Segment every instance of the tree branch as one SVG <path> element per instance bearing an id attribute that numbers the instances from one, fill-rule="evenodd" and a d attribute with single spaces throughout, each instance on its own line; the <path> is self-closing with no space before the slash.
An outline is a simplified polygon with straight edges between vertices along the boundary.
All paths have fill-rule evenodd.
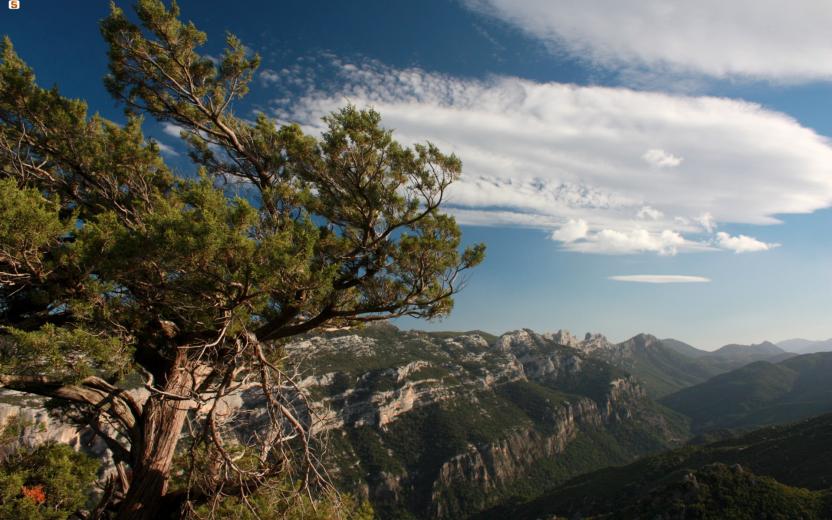
<path id="1" fill-rule="evenodd" d="M 70 384 L 45 376 L 35 376 L 0 374 L 0 387 L 47 397 L 69 401 L 73 403 L 90 406 L 103 411 L 115 419 L 126 431 L 132 443 L 137 444 L 140 439 L 141 433 L 137 426 L 141 416 L 141 406 L 130 396 L 124 390 L 114 387 L 100 378 L 93 376 L 85 378 L 74 384 Z"/>

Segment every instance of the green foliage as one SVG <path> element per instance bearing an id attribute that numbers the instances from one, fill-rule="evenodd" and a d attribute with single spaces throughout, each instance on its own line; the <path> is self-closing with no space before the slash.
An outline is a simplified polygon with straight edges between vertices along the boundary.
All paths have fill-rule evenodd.
<path id="1" fill-rule="evenodd" d="M 98 462 L 64 445 L 54 444 L 45 444 L 33 450 L 14 453 L 0 464 L 0 517 L 21 520 L 65 520 L 85 506 L 93 488 L 98 467 Z"/>
<path id="2" fill-rule="evenodd" d="M 9 337 L 0 340 L 4 346 L 0 360 L 0 372 L 55 377 L 68 382 L 75 381 L 104 369 L 107 373 L 124 374 L 129 366 L 131 353 L 119 339 L 91 333 L 82 329 L 59 328 L 51 324 L 47 324 L 36 331 L 29 332 L 11 328 L 7 330 Z"/>
<path id="3" fill-rule="evenodd" d="M 510 401 L 532 420 L 540 429 L 548 433 L 552 433 L 554 425 L 553 416 L 558 410 L 560 404 L 565 404 L 569 402 L 569 396 L 535 383 L 526 381 L 519 381 L 502 385 L 496 389 L 496 393 Z"/>
<path id="4" fill-rule="evenodd" d="M 25 264 L 38 264 L 27 269 L 47 274 L 54 266 L 43 266 L 43 252 L 52 248 L 60 242 L 60 237 L 69 231 L 68 222 L 62 222 L 58 212 L 60 204 L 46 198 L 34 188 L 21 189 L 13 179 L 0 179 L 0 256 L 21 275 L 25 275 L 27 268 Z"/>

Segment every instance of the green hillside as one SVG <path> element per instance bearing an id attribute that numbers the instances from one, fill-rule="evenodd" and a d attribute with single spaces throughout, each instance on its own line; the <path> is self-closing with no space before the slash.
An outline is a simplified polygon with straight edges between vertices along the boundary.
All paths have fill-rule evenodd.
<path id="1" fill-rule="evenodd" d="M 708 355 L 710 352 L 699 349 L 681 341 L 670 338 L 660 340 L 661 344 L 679 354 L 694 358 L 700 358 Z"/>
<path id="2" fill-rule="evenodd" d="M 693 432 L 699 432 L 717 428 L 746 428 L 792 421 L 826 412 L 832 410 L 832 353 L 818 353 L 793 357 L 775 364 L 761 361 L 715 377 L 705 382 L 679 391 L 662 399 L 663 404 L 691 418 Z"/>
<path id="3" fill-rule="evenodd" d="M 493 509 L 477 518 L 485 519 L 510 518 L 517 520 L 551 518 L 554 514 L 571 517 L 606 514 L 613 518 L 612 512 L 621 512 L 617 518 L 657 518 L 653 513 L 664 507 L 667 511 L 679 504 L 708 508 L 707 512 L 716 516 L 665 516 L 661 518 L 763 518 L 763 516 L 729 516 L 725 513 L 738 503 L 747 504 L 752 513 L 771 506 L 773 515 L 766 518 L 829 518 L 829 493 L 808 493 L 800 488 L 816 491 L 828 490 L 832 483 L 832 413 L 786 426 L 764 428 L 748 434 L 701 446 L 690 445 L 658 455 L 647 457 L 626 466 L 607 468 L 578 477 L 552 489 L 540 498 L 521 505 Z M 683 483 L 690 481 L 690 474 L 709 487 L 690 494 Z M 724 467 L 708 469 L 712 464 L 739 465 L 744 469 L 742 474 L 728 473 Z M 806 516 L 782 516 L 783 507 L 807 511 Z M 752 475 L 764 476 L 777 481 L 756 478 Z"/>

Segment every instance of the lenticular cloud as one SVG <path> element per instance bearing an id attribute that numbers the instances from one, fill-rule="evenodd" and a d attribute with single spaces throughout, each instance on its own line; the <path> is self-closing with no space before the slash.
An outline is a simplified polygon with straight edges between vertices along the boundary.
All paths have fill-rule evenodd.
<path id="1" fill-rule="evenodd" d="M 787 116 L 752 103 L 728 99 L 674 95 L 621 88 L 585 87 L 556 83 L 539 83 L 512 77 L 496 77 L 486 80 L 465 80 L 414 69 L 397 70 L 374 63 L 346 64 L 335 61 L 339 79 L 338 86 L 327 91 L 309 90 L 289 106 L 276 101 L 273 114 L 280 120 L 300 121 L 312 133 L 321 129 L 320 117 L 348 102 L 377 109 L 402 143 L 428 140 L 462 157 L 465 173 L 449 194 L 450 207 L 462 224 L 517 225 L 544 229 L 566 249 L 589 253 L 619 254 L 645 252 L 668 255 L 701 250 L 763 251 L 774 246 L 750 237 L 716 236 L 716 227 L 725 223 L 778 224 L 777 214 L 811 212 L 832 205 L 832 149 L 826 139 Z"/>

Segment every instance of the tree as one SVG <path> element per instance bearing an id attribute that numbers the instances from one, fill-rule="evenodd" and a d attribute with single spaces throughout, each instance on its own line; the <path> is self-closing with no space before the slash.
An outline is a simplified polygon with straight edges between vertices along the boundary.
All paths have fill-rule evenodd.
<path id="1" fill-rule="evenodd" d="M 435 318 L 448 314 L 465 271 L 481 262 L 485 248 L 479 244 L 460 251 L 461 233 L 453 218 L 439 211 L 447 188 L 460 175 L 461 161 L 429 144 L 403 148 L 380 124 L 379 113 L 350 106 L 326 118 L 327 131 L 319 138 L 304 135 L 297 125 L 278 126 L 262 114 L 252 123 L 233 115 L 234 104 L 244 96 L 259 62 L 231 35 L 225 53 L 216 63 L 196 51 L 207 38 L 191 24 L 181 23 L 175 3 L 169 9 L 159 0 L 138 0 L 136 25 L 115 5 L 100 27 L 109 48 L 108 90 L 126 106 L 127 122 L 121 125 L 87 114 L 86 104 L 37 85 L 33 74 L 5 40 L 0 71 L 0 386 L 51 397 L 96 431 L 110 446 L 119 470 L 107 508 L 123 519 L 148 519 L 188 511 L 227 495 L 242 496 L 270 486 L 298 491 L 323 479 L 309 440 L 309 420 L 281 360 L 281 345 L 290 338 L 324 327 L 347 327 L 400 316 Z M 140 132 L 143 114 L 180 126 L 199 174 L 194 179 L 173 175 L 161 159 L 158 146 Z M 245 388 L 260 393 L 267 404 L 269 426 L 241 436 L 240 418 L 222 411 L 224 398 Z M 149 398 L 141 401 L 123 380 L 130 373 L 141 373 Z M 173 475 L 175 456 L 185 461 L 185 473 Z"/>
<path id="2" fill-rule="evenodd" d="M 64 445 L 48 443 L 31 450 L 22 450 L 12 454 L 0 464 L 0 517 L 21 520 L 66 520 L 85 504 L 93 488 L 98 462 Z"/>

